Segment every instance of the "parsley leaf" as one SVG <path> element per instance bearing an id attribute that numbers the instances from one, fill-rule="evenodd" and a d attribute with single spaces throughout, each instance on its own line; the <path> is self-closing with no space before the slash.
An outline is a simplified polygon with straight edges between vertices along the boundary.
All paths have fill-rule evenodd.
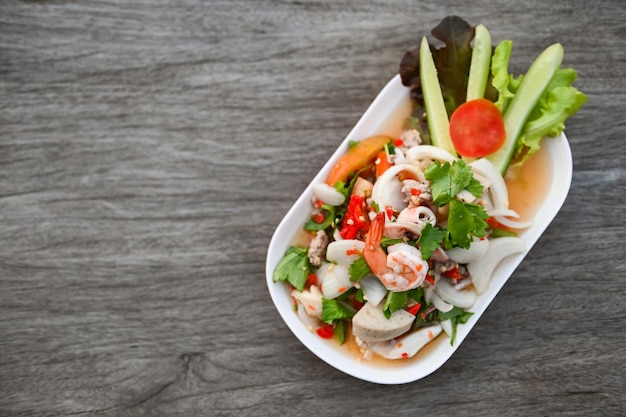
<path id="1" fill-rule="evenodd" d="M 351 282 L 355 282 L 360 280 L 364 277 L 371 272 L 370 268 L 363 257 L 359 257 L 353 262 L 351 264 L 349 268 L 350 280 Z"/>
<path id="2" fill-rule="evenodd" d="M 418 240 L 423 259 L 426 260 L 430 258 L 435 250 L 438 249 L 440 244 L 444 239 L 447 233 L 438 227 L 434 227 L 431 223 L 427 223 L 421 231 L 420 236 Z"/>
<path id="3" fill-rule="evenodd" d="M 436 161 L 429 164 L 424 171 L 425 178 L 431 182 L 431 193 L 433 197 L 433 201 L 437 206 L 442 206 L 453 200 L 456 195 L 465 188 L 478 198 L 483 192 L 483 186 L 474 178 L 470 167 L 462 160 L 455 160 L 451 165 L 448 161 L 442 164 Z"/>
<path id="4" fill-rule="evenodd" d="M 331 323 L 335 320 L 352 318 L 356 312 L 354 308 L 349 306 L 346 302 L 339 300 L 322 298 L 322 320 L 326 323 Z"/>
<path id="5" fill-rule="evenodd" d="M 286 252 L 284 256 L 275 269 L 273 275 L 273 281 L 287 281 L 299 291 L 303 291 L 307 278 L 311 271 L 310 265 L 308 259 L 308 249 L 295 246 L 291 246 Z"/>
<path id="6" fill-rule="evenodd" d="M 451 200 L 447 226 L 447 233 L 445 245 L 447 249 L 457 246 L 467 249 L 470 246 L 473 236 L 480 237 L 484 237 L 488 226 L 486 220 L 490 217 L 482 206 L 474 204 L 464 203 L 457 200 Z"/>

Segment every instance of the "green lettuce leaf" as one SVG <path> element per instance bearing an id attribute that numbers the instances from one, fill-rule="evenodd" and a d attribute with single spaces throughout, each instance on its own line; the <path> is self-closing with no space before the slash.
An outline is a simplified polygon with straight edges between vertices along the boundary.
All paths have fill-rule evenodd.
<path id="1" fill-rule="evenodd" d="M 525 123 L 524 128 L 515 145 L 515 152 L 513 156 L 513 164 L 518 165 L 522 163 L 531 155 L 539 150 L 542 138 L 548 136 L 556 137 L 564 130 L 566 119 L 578 111 L 587 100 L 585 95 L 572 86 L 577 76 L 576 71 L 570 68 L 560 68 L 546 88 L 542 96 L 534 107 Z M 495 104 L 503 115 L 511 100 L 519 89 L 523 75 L 516 77 L 508 72 L 508 66 L 513 42 L 504 39 L 495 49 L 492 59 L 492 83 L 499 93 Z"/>
<path id="2" fill-rule="evenodd" d="M 587 100 L 586 96 L 571 85 L 575 80 L 577 75 L 574 70 L 569 68 L 559 70 L 541 98 L 531 113 L 517 142 L 514 158 L 516 164 L 522 163 L 531 155 L 539 150 L 542 138 L 547 136 L 556 137 L 564 131 L 566 119 L 578 111 Z"/>
<path id="3" fill-rule="evenodd" d="M 510 101 L 515 95 L 521 81 L 522 77 L 515 78 L 508 71 L 508 67 L 513 43 L 509 40 L 502 40 L 497 46 L 492 57 L 492 83 L 498 92 L 498 97 L 494 104 L 499 109 L 501 114 L 503 114 Z"/>

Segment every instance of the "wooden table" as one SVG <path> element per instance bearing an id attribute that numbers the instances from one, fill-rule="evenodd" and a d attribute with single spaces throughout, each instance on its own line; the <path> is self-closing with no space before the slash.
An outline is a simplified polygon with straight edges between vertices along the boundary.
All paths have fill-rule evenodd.
<path id="1" fill-rule="evenodd" d="M 3 1 L 0 10 L 0 416 L 280 416 L 284 415 L 409 416 L 553 416 L 626 415 L 626 339 L 624 335 L 625 306 L 626 172 L 626 9 L 621 1 L 375 1 L 209 0 L 122 2 L 124 1 Z M 365 382 L 336 371 L 307 350 L 286 327 L 269 298 L 264 270 L 268 243 L 276 225 L 397 68 L 402 55 L 449 13 L 488 26 L 495 41 L 514 39 L 511 69 L 519 74 L 542 49 L 557 40 L 565 46 L 565 64 L 579 71 L 578 88 L 588 95 L 588 103 L 566 124 L 575 168 L 570 194 L 562 210 L 453 357 L 435 373 L 415 383 L 387 386 Z"/>

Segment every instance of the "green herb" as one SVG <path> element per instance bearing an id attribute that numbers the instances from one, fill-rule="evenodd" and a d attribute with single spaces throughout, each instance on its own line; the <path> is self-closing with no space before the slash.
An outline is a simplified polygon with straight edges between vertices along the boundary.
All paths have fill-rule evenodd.
<path id="1" fill-rule="evenodd" d="M 310 231 L 316 231 L 323 230 L 335 224 L 336 220 L 336 208 L 333 206 L 327 204 L 323 204 L 320 208 L 324 216 L 324 221 L 320 223 L 316 222 L 312 217 L 304 224 L 303 229 Z"/>
<path id="2" fill-rule="evenodd" d="M 383 313 L 388 320 L 394 312 L 403 308 L 407 304 L 408 300 L 408 291 L 396 292 L 388 291 L 383 309 Z"/>
<path id="3" fill-rule="evenodd" d="M 490 238 L 511 237 L 517 236 L 517 233 L 505 229 L 499 228 L 493 228 L 491 231 Z"/>
<path id="4" fill-rule="evenodd" d="M 363 303 L 365 302 L 364 293 L 362 289 L 360 287 L 354 295 L 354 299 L 361 303 Z"/>
<path id="5" fill-rule="evenodd" d="M 383 236 L 380 244 L 382 247 L 386 247 L 391 246 L 395 244 L 402 243 L 407 243 L 404 239 L 400 238 L 390 238 L 386 236 Z"/>
<path id="6" fill-rule="evenodd" d="M 465 311 L 464 309 L 455 306 L 449 312 L 444 312 L 438 311 L 437 316 L 437 320 L 441 321 L 450 320 L 452 325 L 452 332 L 450 344 L 453 345 L 455 340 L 458 325 L 467 323 L 467 322 L 474 313 Z"/>
<path id="7" fill-rule="evenodd" d="M 348 325 L 349 320 L 341 319 L 335 321 L 333 334 L 338 343 L 342 345 L 344 344 L 347 338 L 349 326 Z"/>
<path id="8" fill-rule="evenodd" d="M 474 236 L 481 238 L 485 236 L 488 225 L 486 221 L 489 217 L 484 207 L 475 204 L 463 203 L 457 200 L 451 200 L 450 205 L 447 227 L 447 234 L 445 242 L 446 248 L 451 248 L 457 246 L 467 249 L 469 248 Z"/>
<path id="9" fill-rule="evenodd" d="M 355 282 L 360 280 L 364 277 L 371 272 L 370 268 L 363 257 L 359 257 L 354 261 L 351 264 L 349 268 L 350 280 L 351 282 Z"/>
<path id="10" fill-rule="evenodd" d="M 431 181 L 431 193 L 433 197 L 433 201 L 437 206 L 442 206 L 453 200 L 457 193 L 465 189 L 472 193 L 475 197 L 480 197 L 483 191 L 483 188 L 479 181 L 474 178 L 470 167 L 462 160 L 455 160 L 452 164 L 448 162 L 442 164 L 437 161 L 430 163 L 426 168 L 424 172 L 426 180 Z"/>
<path id="11" fill-rule="evenodd" d="M 421 231 L 418 241 L 422 255 L 422 259 L 427 260 L 432 256 L 433 252 L 439 248 L 441 243 L 444 239 L 446 235 L 446 232 L 438 227 L 434 227 L 431 223 L 427 223 Z"/>
<path id="12" fill-rule="evenodd" d="M 352 318 L 356 312 L 356 310 L 344 301 L 334 299 L 330 300 L 322 297 L 322 320 L 326 323 L 331 323 L 335 320 L 346 319 Z"/>
<path id="13" fill-rule="evenodd" d="M 420 303 L 423 305 L 425 304 L 424 297 L 424 288 L 422 287 L 418 287 L 416 288 L 408 291 L 408 296 L 415 301 Z"/>
<path id="14" fill-rule="evenodd" d="M 299 291 L 303 290 L 308 276 L 311 271 L 310 265 L 308 259 L 308 249 L 295 246 L 291 246 L 286 252 L 284 256 L 275 269 L 273 275 L 273 282 L 286 281 L 288 282 Z"/>

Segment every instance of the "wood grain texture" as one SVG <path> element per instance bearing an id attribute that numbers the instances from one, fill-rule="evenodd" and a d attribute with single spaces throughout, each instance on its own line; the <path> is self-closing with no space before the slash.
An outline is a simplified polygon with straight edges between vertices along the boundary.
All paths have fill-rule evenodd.
<path id="1" fill-rule="evenodd" d="M 626 340 L 623 329 L 625 310 L 626 170 L 626 10 L 621 0 L 523 1 L 293 0 L 59 1 L 2 1 L 0 14 L 0 416 L 164 416 L 395 415 L 552 416 L 625 415 Z M 264 266 L 268 242 L 280 219 L 397 68 L 402 55 L 447 14 L 458 14 L 472 23 L 486 23 L 495 40 L 514 39 L 513 70 L 520 73 L 547 44 L 560 41 L 566 49 L 565 64 L 579 70 L 577 85 L 590 99 L 567 127 L 575 168 L 571 192 L 561 212 L 451 360 L 427 379 L 401 386 L 381 386 L 357 380 L 332 369 L 303 347 L 284 325 L 271 302 L 265 285 Z"/>

